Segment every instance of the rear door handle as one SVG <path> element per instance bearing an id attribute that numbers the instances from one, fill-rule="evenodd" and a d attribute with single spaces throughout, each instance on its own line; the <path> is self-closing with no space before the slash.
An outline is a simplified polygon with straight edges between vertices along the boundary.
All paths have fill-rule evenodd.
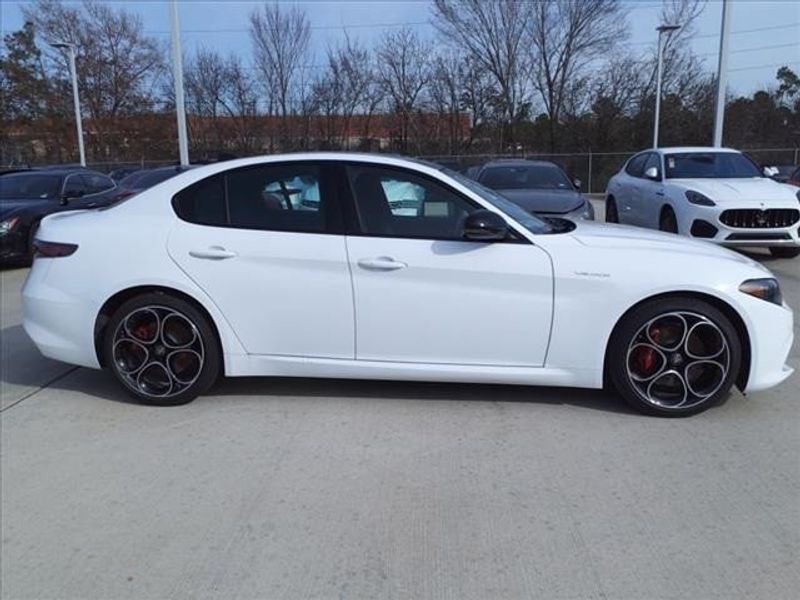
<path id="1" fill-rule="evenodd" d="M 407 264 L 393 259 L 394 258 L 382 256 L 383 257 L 367 258 L 358 260 L 358 265 L 363 268 L 369 270 L 392 271 L 402 269 L 408 266 Z"/>
<path id="2" fill-rule="evenodd" d="M 220 260 L 232 258 L 237 256 L 237 253 L 232 251 L 228 251 L 224 248 L 219 246 L 213 246 L 203 249 L 194 249 L 189 251 L 189 255 L 195 258 L 213 260 Z"/>

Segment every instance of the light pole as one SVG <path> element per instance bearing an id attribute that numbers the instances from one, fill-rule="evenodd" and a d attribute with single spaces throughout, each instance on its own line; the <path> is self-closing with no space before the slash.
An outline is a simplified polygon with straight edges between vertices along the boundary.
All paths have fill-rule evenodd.
<path id="1" fill-rule="evenodd" d="M 724 118 L 726 94 L 727 82 L 727 68 L 731 13 L 731 6 L 729 0 L 723 0 L 722 7 L 722 16 L 717 77 L 717 94 L 713 138 L 713 147 L 721 147 L 722 143 Z"/>
<path id="2" fill-rule="evenodd" d="M 171 24 L 172 59 L 176 107 L 177 128 L 179 147 L 179 161 L 182 166 L 189 166 L 188 143 L 183 82 L 183 71 L 178 9 L 177 0 L 172 0 L 170 16 Z"/>
<path id="3" fill-rule="evenodd" d="M 658 147 L 659 126 L 661 95 L 662 77 L 663 65 L 663 49 L 664 45 L 661 37 L 665 33 L 669 34 L 673 31 L 680 29 L 680 25 L 668 25 L 664 24 L 656 28 L 658 32 L 658 48 L 657 71 L 655 107 L 653 145 L 654 149 Z"/>
<path id="4" fill-rule="evenodd" d="M 77 77 L 75 55 L 75 48 L 74 44 L 63 42 L 53 42 L 49 44 L 54 48 L 68 50 L 70 72 L 72 85 L 75 116 L 76 122 L 80 164 L 85 167 L 86 163 L 80 106 Z"/>

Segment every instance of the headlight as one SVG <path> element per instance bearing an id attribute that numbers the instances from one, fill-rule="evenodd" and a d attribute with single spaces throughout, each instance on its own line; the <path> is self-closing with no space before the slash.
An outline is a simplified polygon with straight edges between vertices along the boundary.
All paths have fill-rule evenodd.
<path id="1" fill-rule="evenodd" d="M 688 190 L 684 193 L 686 197 L 689 202 L 697 205 L 706 206 L 715 206 L 714 202 L 706 196 L 698 192 L 692 190 Z"/>
<path id="2" fill-rule="evenodd" d="M 14 217 L 0 222 L 0 235 L 4 235 L 14 230 L 19 220 L 17 217 Z"/>
<path id="3" fill-rule="evenodd" d="M 739 291 L 772 303 L 778 305 L 782 305 L 783 300 L 779 282 L 773 278 L 764 278 L 762 279 L 752 279 L 744 281 L 739 287 Z"/>

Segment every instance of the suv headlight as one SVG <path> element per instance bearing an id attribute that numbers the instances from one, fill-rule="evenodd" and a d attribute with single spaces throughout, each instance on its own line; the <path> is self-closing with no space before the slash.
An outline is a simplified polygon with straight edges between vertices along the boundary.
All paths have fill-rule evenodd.
<path id="1" fill-rule="evenodd" d="M 739 291 L 772 303 L 781 306 L 783 302 L 782 294 L 779 283 L 775 278 L 764 278 L 762 279 L 752 279 L 744 281 L 739 287 Z"/>
<path id="2" fill-rule="evenodd" d="M 4 235 L 14 230 L 19 220 L 17 217 L 14 217 L 0 222 L 0 235 Z"/>
<path id="3" fill-rule="evenodd" d="M 711 207 L 716 205 L 713 201 L 703 194 L 692 190 L 688 190 L 685 192 L 685 196 L 689 202 L 698 205 Z"/>

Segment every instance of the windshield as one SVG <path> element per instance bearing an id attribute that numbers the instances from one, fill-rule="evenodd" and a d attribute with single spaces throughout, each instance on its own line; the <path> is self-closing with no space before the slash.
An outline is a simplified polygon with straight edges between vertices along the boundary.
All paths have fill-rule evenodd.
<path id="1" fill-rule="evenodd" d="M 0 199 L 50 199 L 58 197 L 61 185 L 61 177 L 57 175 L 45 175 L 37 173 L 23 172 L 25 173 L 13 173 L 0 177 Z"/>
<path id="2" fill-rule="evenodd" d="M 666 177 L 670 179 L 720 178 L 747 178 L 762 177 L 760 170 L 750 159 L 737 152 L 692 152 L 688 153 L 671 154 L 665 155 Z"/>
<path id="3" fill-rule="evenodd" d="M 523 209 L 494 191 L 467 177 L 457 172 L 447 169 L 442 169 L 446 174 L 467 188 L 505 213 L 534 234 L 540 234 L 551 233 L 553 229 L 550 224 L 527 212 Z"/>
<path id="4" fill-rule="evenodd" d="M 491 189 L 499 190 L 545 189 L 550 190 L 573 190 L 573 186 L 561 170 L 556 165 L 521 165 L 514 166 L 490 167 L 484 170 L 480 177 L 480 182 Z"/>

